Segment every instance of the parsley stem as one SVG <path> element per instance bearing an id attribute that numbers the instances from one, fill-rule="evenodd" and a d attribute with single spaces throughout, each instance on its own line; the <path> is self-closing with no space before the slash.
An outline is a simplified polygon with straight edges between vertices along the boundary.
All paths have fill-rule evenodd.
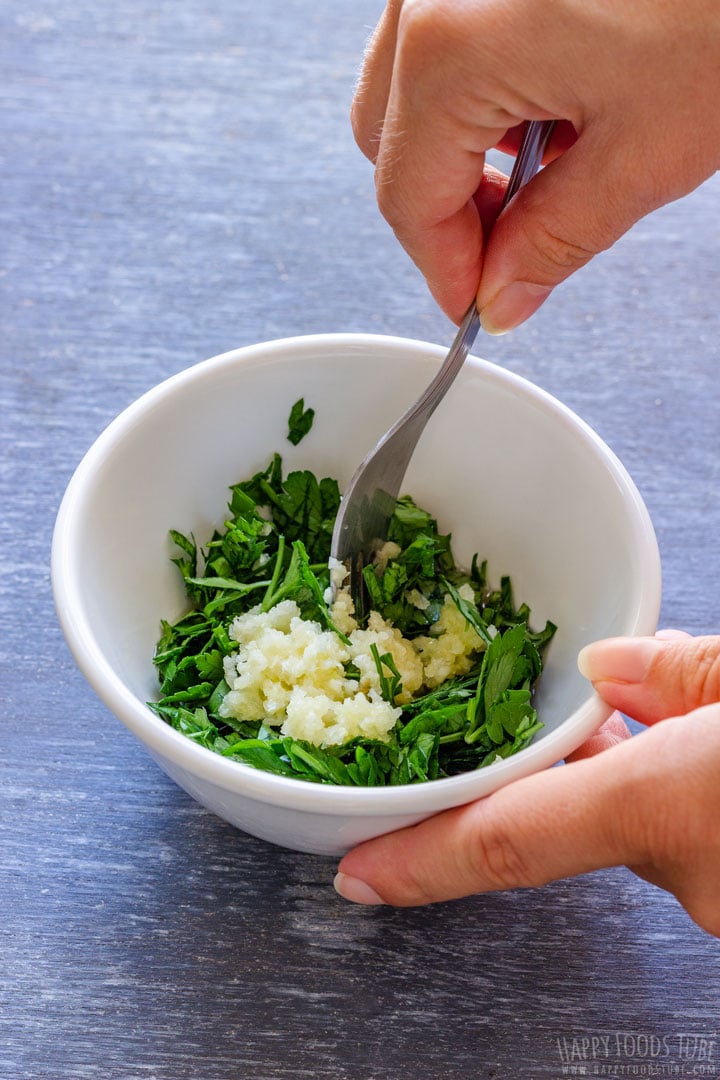
<path id="1" fill-rule="evenodd" d="M 402 691 L 401 677 L 391 653 L 386 653 L 381 656 L 376 644 L 372 642 L 370 649 L 378 673 L 381 690 L 381 695 L 389 704 L 394 705 L 395 699 Z M 387 667 L 392 675 L 392 680 L 384 673 L 383 667 Z"/>
<path id="2" fill-rule="evenodd" d="M 274 596 L 282 569 L 285 549 L 285 537 L 281 534 L 278 538 L 278 546 L 275 564 L 272 577 L 262 601 L 262 608 L 263 612 L 267 612 L 274 604 Z"/>

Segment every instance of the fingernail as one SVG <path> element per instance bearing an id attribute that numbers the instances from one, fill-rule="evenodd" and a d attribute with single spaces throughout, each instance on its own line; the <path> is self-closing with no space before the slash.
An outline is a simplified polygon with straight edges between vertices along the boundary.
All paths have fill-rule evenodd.
<path id="1" fill-rule="evenodd" d="M 640 683 L 646 678 L 654 658 L 663 647 L 662 642 L 652 638 L 612 638 L 593 643 L 583 648 L 578 655 L 578 666 L 581 673 L 593 683 L 608 681 L 620 683 Z"/>
<path id="2" fill-rule="evenodd" d="M 490 334 L 497 335 L 503 334 L 519 325 L 531 316 L 542 304 L 552 292 L 552 287 L 520 281 L 516 281 L 502 288 L 480 311 L 480 319 L 483 329 Z"/>
<path id="3" fill-rule="evenodd" d="M 366 905 L 379 905 L 384 903 L 380 896 L 367 884 L 361 880 L 338 871 L 333 882 L 335 890 L 345 899 L 354 903 Z"/>

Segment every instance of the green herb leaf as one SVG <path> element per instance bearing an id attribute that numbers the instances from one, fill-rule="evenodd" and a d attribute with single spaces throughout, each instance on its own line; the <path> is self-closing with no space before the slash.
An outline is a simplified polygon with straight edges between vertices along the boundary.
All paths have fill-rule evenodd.
<path id="1" fill-rule="evenodd" d="M 372 642 L 370 650 L 378 672 L 382 698 L 393 706 L 397 697 L 402 691 L 401 677 L 391 653 L 386 653 L 381 656 L 376 644 Z M 389 677 L 385 672 L 385 668 L 391 673 Z"/>
<path id="2" fill-rule="evenodd" d="M 293 599 L 304 616 L 335 632 L 325 600 L 331 534 L 340 499 L 337 482 L 300 469 L 283 478 L 282 459 L 275 453 L 264 470 L 232 487 L 224 528 L 214 531 L 203 554 L 194 538 L 172 529 L 170 535 L 179 553 L 172 559 L 182 576 L 192 610 L 173 623 L 162 621 L 155 657 L 162 697 L 150 705 L 163 719 L 199 745 L 256 768 L 314 783 L 377 786 L 425 782 L 486 766 L 522 750 L 542 727 L 533 703 L 534 688 L 543 667 L 542 657 L 556 629 L 552 622 L 533 632 L 527 605 L 515 606 L 511 580 L 503 576 L 497 589 L 488 588 L 487 564 L 473 557 L 469 574 L 456 568 L 449 535 L 440 534 L 435 519 L 406 495 L 397 501 L 388 536 L 398 547 L 382 568 L 372 565 L 363 571 L 373 609 L 408 638 L 432 632 L 448 595 L 483 643 L 469 671 L 402 705 L 400 719 L 385 741 L 358 737 L 343 745 L 322 748 L 283 736 L 260 718 L 250 721 L 220 716 L 221 705 L 229 689 L 224 677 L 224 658 L 237 650 L 229 631 L 233 619 L 258 604 L 266 611 L 284 599 Z M 383 698 L 393 705 L 402 691 L 402 678 L 392 654 L 371 646 Z M 302 400 L 294 406 L 296 432 L 313 419 Z M 360 669 L 349 661 L 345 666 L 346 678 L 360 680 Z M 459 596 L 464 582 L 473 586 L 474 601 Z"/>
<path id="3" fill-rule="evenodd" d="M 459 593 L 455 588 L 447 579 L 443 579 L 444 584 L 453 601 L 458 609 L 468 622 L 478 634 L 488 647 L 491 645 L 493 640 L 488 626 L 477 607 L 468 601 L 462 598 Z"/>
<path id="4" fill-rule="evenodd" d="M 295 402 L 291 409 L 288 423 L 289 427 L 287 438 L 294 445 L 298 445 L 311 428 L 315 414 L 312 408 L 305 409 L 303 397 Z"/>

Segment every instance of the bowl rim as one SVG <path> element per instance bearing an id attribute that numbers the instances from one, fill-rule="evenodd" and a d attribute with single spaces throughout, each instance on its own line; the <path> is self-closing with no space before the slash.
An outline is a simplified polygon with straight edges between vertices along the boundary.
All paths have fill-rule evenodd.
<path id="1" fill-rule="evenodd" d="M 476 771 L 422 783 L 373 788 L 343 787 L 278 776 L 223 757 L 193 742 L 162 720 L 126 686 L 107 661 L 93 633 L 83 605 L 80 570 L 74 558 L 75 539 L 95 477 L 107 456 L 148 413 L 175 391 L 221 368 L 239 366 L 280 353 L 377 347 L 405 353 L 410 349 L 440 363 L 446 354 L 445 347 L 422 341 L 388 335 L 343 332 L 299 335 L 242 346 L 196 363 L 156 384 L 119 413 L 92 443 L 71 477 L 59 507 L 52 539 L 51 580 L 57 615 L 72 656 L 97 695 L 160 763 L 164 759 L 196 778 L 236 794 L 275 806 L 322 814 L 342 813 L 348 816 L 381 816 L 432 812 L 469 802 L 511 781 L 556 764 L 594 732 L 613 711 L 590 688 L 583 704 L 555 730 L 514 756 Z M 656 629 L 661 597 L 661 567 L 657 540 L 647 508 L 632 478 L 613 451 L 586 422 L 551 394 L 524 377 L 472 355 L 465 364 L 482 372 L 484 378 L 512 387 L 562 423 L 573 428 L 604 462 L 631 508 L 634 542 L 642 553 L 638 600 L 629 634 L 652 634 Z"/>

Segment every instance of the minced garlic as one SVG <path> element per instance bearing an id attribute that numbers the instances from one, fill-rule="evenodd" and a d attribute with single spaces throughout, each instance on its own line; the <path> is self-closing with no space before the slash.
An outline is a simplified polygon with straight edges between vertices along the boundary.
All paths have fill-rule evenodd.
<path id="1" fill-rule="evenodd" d="M 452 677 L 465 674 L 471 669 L 477 652 L 483 649 L 483 642 L 477 632 L 467 621 L 449 595 L 446 595 L 438 620 L 434 624 L 429 635 L 415 638 L 412 644 L 418 652 L 423 665 L 425 686 L 432 689 Z M 461 598 L 473 602 L 474 596 L 471 585 L 463 585 L 457 590 Z"/>
<path id="2" fill-rule="evenodd" d="M 410 701 L 422 688 L 430 689 L 456 674 L 465 674 L 472 665 L 472 656 L 484 646 L 448 595 L 430 635 L 408 640 L 376 611 L 370 614 L 366 630 L 357 627 L 352 599 L 347 588 L 338 589 L 331 611 L 332 621 L 349 640 L 347 645 L 337 634 L 314 621 L 302 619 L 296 602 L 284 600 L 265 613 L 258 607 L 234 619 L 229 631 L 239 650 L 225 658 L 225 678 L 229 688 L 220 708 L 220 715 L 252 721 L 261 719 L 270 726 L 279 726 L 282 734 L 321 746 L 339 745 L 357 736 L 384 740 L 402 713 L 396 706 Z M 382 699 L 379 675 L 370 647 L 375 644 L 380 655 L 390 653 L 401 677 L 402 689 L 394 706 Z M 352 663 L 360 678 L 348 678 L 344 668 Z M 472 600 L 472 588 L 462 585 L 460 595 Z"/>

